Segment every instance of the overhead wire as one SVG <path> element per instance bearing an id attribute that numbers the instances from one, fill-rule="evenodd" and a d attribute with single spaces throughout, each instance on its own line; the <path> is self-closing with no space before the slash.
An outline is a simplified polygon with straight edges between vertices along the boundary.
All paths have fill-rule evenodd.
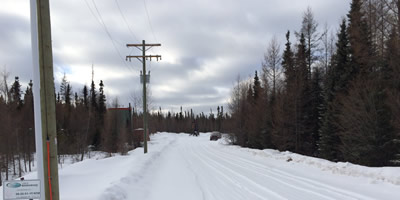
<path id="1" fill-rule="evenodd" d="M 125 15 L 122 13 L 124 13 L 121 8 L 118 2 L 118 0 L 115 0 L 115 2 L 117 6 L 118 10 L 120 14 L 123 19 L 123 20 L 134 40 L 135 41 L 139 43 L 140 41 L 137 37 L 132 30 L 131 26 L 129 24 L 126 19 Z M 134 49 L 132 48 L 129 54 L 127 55 L 131 55 Z"/>
<path id="2" fill-rule="evenodd" d="M 126 62 L 126 61 L 121 54 L 116 45 L 117 41 L 114 40 L 107 27 L 100 13 L 94 0 L 92 0 L 94 7 L 98 15 L 98 18 L 92 9 L 87 1 L 88 0 L 85 0 L 87 6 L 92 14 L 96 19 L 96 20 L 100 25 L 106 33 L 112 44 L 114 48 L 114 49 L 124 64 L 126 68 L 128 68 L 129 71 L 133 72 L 133 71 Z"/>
<path id="3" fill-rule="evenodd" d="M 132 30 L 126 19 L 126 18 L 122 11 L 118 2 L 118 0 L 115 0 L 115 2 L 119 11 L 121 16 L 123 19 L 125 23 L 128 28 L 129 31 L 133 37 L 133 38 L 135 41 L 139 41 L 138 39 Z"/>
<path id="4" fill-rule="evenodd" d="M 152 33 L 152 35 L 156 43 L 158 43 L 158 40 L 154 31 L 151 21 L 149 13 L 147 6 L 146 0 L 143 0 L 144 6 L 148 21 L 150 29 Z M 149 66 L 149 70 L 153 69 L 152 68 L 151 62 L 148 63 L 150 63 Z M 156 53 L 152 50 L 154 49 L 149 49 L 154 53 Z"/>
<path id="5" fill-rule="evenodd" d="M 143 0 L 144 4 L 144 6 L 148 20 L 149 25 L 153 36 L 156 42 L 158 42 L 157 38 L 154 32 L 154 31 L 150 18 L 149 13 L 147 7 L 146 0 Z"/>

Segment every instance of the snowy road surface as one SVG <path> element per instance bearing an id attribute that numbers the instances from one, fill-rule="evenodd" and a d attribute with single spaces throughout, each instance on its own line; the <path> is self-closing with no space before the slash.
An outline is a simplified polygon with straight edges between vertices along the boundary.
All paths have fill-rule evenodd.
<path id="1" fill-rule="evenodd" d="M 334 163 L 320 159 L 307 157 L 287 152 L 281 152 L 270 150 L 255 150 L 226 145 L 219 141 L 209 141 L 209 134 L 202 134 L 198 137 L 193 137 L 186 134 L 177 134 L 161 133 L 152 136 L 152 140 L 149 144 L 149 153 L 144 156 L 142 148 L 129 152 L 128 156 L 117 156 L 98 160 L 90 159 L 64 167 L 60 171 L 60 191 L 62 200 L 208 200 L 239 200 L 278 199 L 311 200 L 315 199 L 328 200 L 348 200 L 363 199 L 367 200 L 400 199 L 400 168 L 370 168 L 344 163 Z M 25 176 L 26 179 L 35 178 L 35 173 Z M 0 188 L 0 199 L 2 199 L 2 188 Z M 292 158 L 292 162 L 287 162 L 288 157 Z"/>
<path id="2" fill-rule="evenodd" d="M 209 141 L 209 134 L 204 134 L 199 137 L 191 137 L 185 134 L 176 135 L 166 134 L 160 134 L 154 138 L 153 144 L 149 147 L 152 158 L 146 169 L 130 178 L 123 180 L 110 188 L 102 199 L 137 199 L 160 200 L 180 200 L 213 199 L 218 200 L 275 199 L 293 199 L 300 200 L 325 199 L 329 200 L 338 199 L 342 200 L 361 199 L 400 199 L 400 187 L 392 184 L 374 182 L 362 177 L 357 178 L 344 175 L 335 175 L 330 172 L 320 170 L 309 166 L 268 158 L 260 151 L 248 150 Z"/>

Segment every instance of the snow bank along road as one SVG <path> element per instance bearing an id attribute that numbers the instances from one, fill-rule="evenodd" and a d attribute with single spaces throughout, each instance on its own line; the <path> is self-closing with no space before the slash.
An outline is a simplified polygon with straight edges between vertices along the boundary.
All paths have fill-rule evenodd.
<path id="1" fill-rule="evenodd" d="M 60 169 L 60 187 L 61 199 L 66 200 L 200 200 L 208 199 L 213 200 L 239 200 L 278 199 L 311 200 L 315 199 L 328 200 L 348 200 L 363 199 L 367 200 L 400 199 L 400 168 L 370 168 L 358 166 L 347 163 L 334 163 L 319 159 L 302 156 L 286 152 L 279 152 L 271 150 L 255 150 L 226 145 L 221 141 L 209 141 L 209 134 L 201 134 L 198 138 L 184 134 L 159 133 L 153 136 L 149 146 L 149 153 L 144 155 L 141 148 L 132 151 L 126 156 L 117 156 L 98 160 L 90 159 Z M 26 178 L 35 178 L 35 174 L 28 174 Z M 286 161 L 290 155 L 293 161 Z M 0 187 L 0 200 L 2 196 Z"/>

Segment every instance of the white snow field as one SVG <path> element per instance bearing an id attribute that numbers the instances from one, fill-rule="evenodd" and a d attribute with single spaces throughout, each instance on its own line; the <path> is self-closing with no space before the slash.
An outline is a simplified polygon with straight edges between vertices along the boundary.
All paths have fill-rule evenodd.
<path id="1" fill-rule="evenodd" d="M 311 200 L 316 199 L 339 200 L 372 199 L 381 200 L 400 199 L 400 167 L 372 168 L 364 167 L 347 163 L 335 163 L 320 159 L 303 156 L 288 152 L 280 152 L 272 150 L 255 150 L 226 145 L 223 140 L 215 141 L 209 141 L 209 133 L 201 134 L 198 138 L 184 134 L 159 133 L 152 136 L 149 145 L 149 153 L 144 156 L 142 147 L 132 151 L 126 156 L 117 156 L 98 160 L 90 159 L 63 167 L 60 171 L 60 191 L 62 200 L 195 200 L 239 200 L 278 199 Z M 26 179 L 35 178 L 36 173 L 25 175 Z M 2 188 L 0 188 L 0 199 L 2 199 Z"/>

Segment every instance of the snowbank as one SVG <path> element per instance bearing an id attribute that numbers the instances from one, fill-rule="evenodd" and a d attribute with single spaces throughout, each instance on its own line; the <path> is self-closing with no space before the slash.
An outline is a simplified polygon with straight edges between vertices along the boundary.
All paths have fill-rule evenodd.
<path id="1" fill-rule="evenodd" d="M 354 164 L 347 162 L 333 162 L 326 160 L 318 158 L 306 156 L 294 153 L 288 151 L 282 152 L 276 150 L 268 149 L 262 150 L 258 150 L 234 146 L 230 148 L 239 148 L 243 151 L 251 153 L 254 155 L 276 160 L 304 165 L 308 167 L 311 167 L 330 172 L 333 174 L 337 174 L 355 177 L 364 177 L 369 179 L 372 184 L 377 181 L 389 183 L 396 185 L 400 185 L 400 167 L 368 167 Z M 226 142 L 221 141 L 221 144 L 226 144 Z"/>

